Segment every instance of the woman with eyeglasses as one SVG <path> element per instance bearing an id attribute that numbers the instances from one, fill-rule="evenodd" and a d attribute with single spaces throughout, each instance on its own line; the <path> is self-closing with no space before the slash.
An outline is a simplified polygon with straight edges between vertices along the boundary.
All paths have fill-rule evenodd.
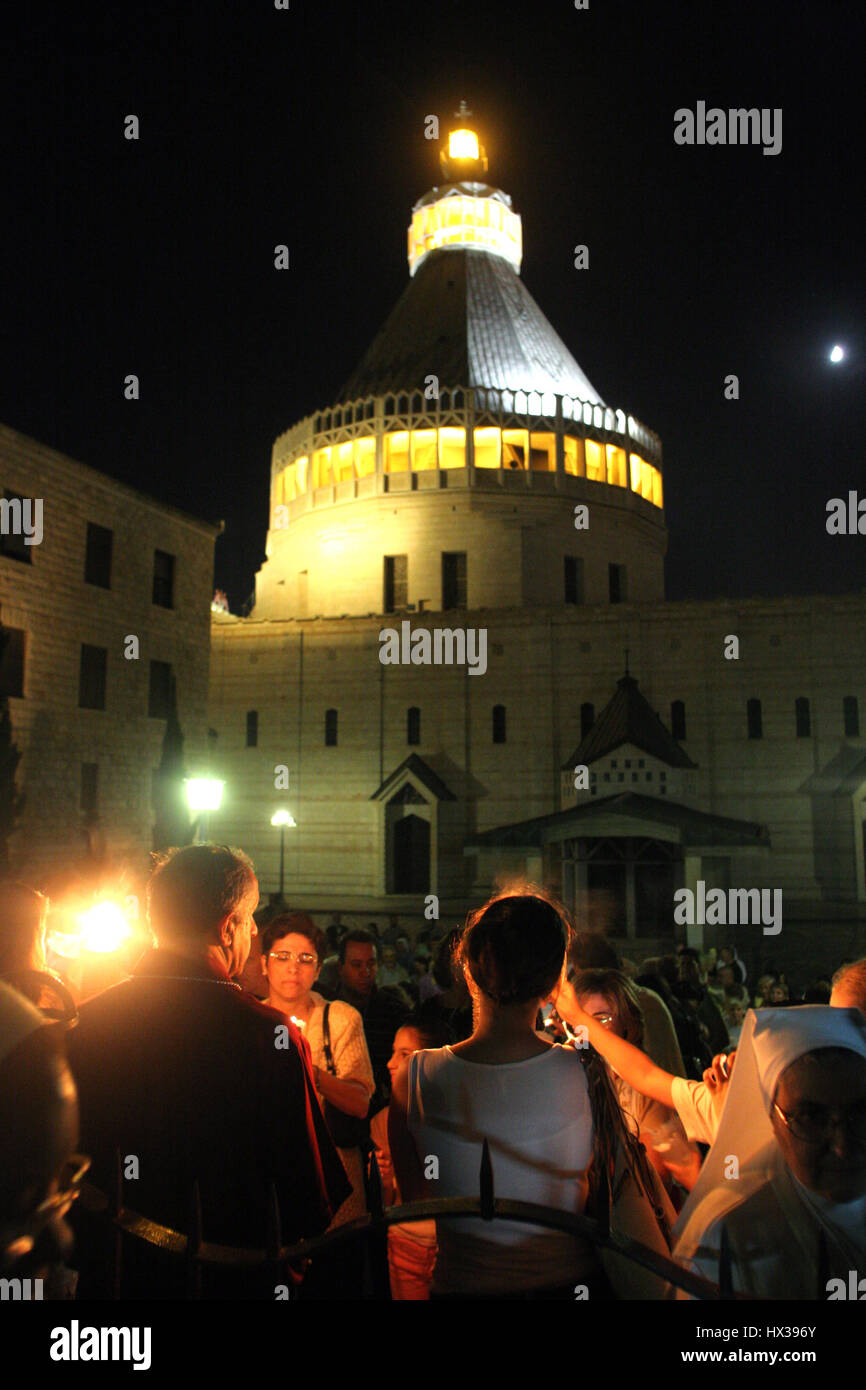
<path id="1" fill-rule="evenodd" d="M 329 1230 L 365 1214 L 364 1153 L 368 1143 L 366 1119 L 375 1084 L 361 1014 L 345 1001 L 328 1001 L 312 988 L 328 948 L 325 936 L 306 914 L 295 912 L 274 917 L 261 931 L 262 970 L 268 985 L 267 1005 L 288 1015 L 301 1029 L 311 1049 L 315 1086 L 331 1133 L 352 1186 L 352 1195 L 339 1207 Z M 351 1262 L 351 1248 L 336 1259 L 318 1262 L 336 1279 L 338 1267 L 346 1273 Z M 315 1274 L 304 1281 L 305 1296 L 318 1288 L 319 1282 Z M 327 1297 L 339 1296 L 330 1278 Z"/>
<path id="2" fill-rule="evenodd" d="M 849 1292 L 849 1272 L 866 1270 L 866 1021 L 859 1010 L 818 1005 L 748 1011 L 718 1135 L 678 1223 L 675 1257 L 712 1279 L 718 1279 L 723 1236 L 729 1249 L 733 1291 L 770 1299 L 810 1300 L 859 1296 Z"/>

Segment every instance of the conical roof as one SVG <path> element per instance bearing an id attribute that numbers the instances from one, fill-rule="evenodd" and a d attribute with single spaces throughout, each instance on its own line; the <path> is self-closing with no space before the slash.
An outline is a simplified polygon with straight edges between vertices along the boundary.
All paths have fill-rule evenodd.
<path id="1" fill-rule="evenodd" d="M 627 675 L 618 680 L 616 691 L 595 722 L 563 767 L 568 768 L 578 765 L 589 765 L 625 744 L 630 744 L 674 767 L 692 768 L 696 766 L 650 706 L 634 677 Z"/>
<path id="2" fill-rule="evenodd" d="M 427 377 L 435 374 L 441 386 L 475 386 L 568 395 L 595 403 L 605 404 L 510 264 L 501 256 L 470 247 L 437 249 L 425 258 L 381 329 L 336 398 L 337 403 L 393 391 L 424 390 Z"/>

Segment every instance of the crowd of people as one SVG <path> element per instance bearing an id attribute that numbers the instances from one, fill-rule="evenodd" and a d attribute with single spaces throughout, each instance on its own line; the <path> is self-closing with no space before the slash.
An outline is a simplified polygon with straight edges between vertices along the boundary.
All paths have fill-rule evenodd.
<path id="1" fill-rule="evenodd" d="M 497 1218 L 403 1217 L 387 1227 L 387 1263 L 393 1300 L 665 1298 L 695 1296 L 676 1281 L 677 1267 L 750 1297 L 810 1299 L 866 1265 L 866 960 L 849 960 L 793 997 L 783 973 L 769 960 L 750 994 L 746 966 L 729 946 L 702 954 L 688 947 L 634 965 L 603 935 L 573 929 L 560 904 L 532 888 L 497 894 L 448 933 L 427 922 L 414 941 L 392 927 L 318 926 L 307 912 L 261 909 L 254 867 L 242 851 L 202 844 L 169 852 L 156 861 L 146 893 L 153 944 L 124 979 L 79 1004 L 45 962 L 46 897 L 23 884 L 0 883 L 0 1257 L 4 1276 L 44 1277 L 49 1297 L 108 1297 L 104 1197 L 123 1181 L 123 1205 L 166 1227 L 247 1252 L 272 1245 L 275 1220 L 284 1246 L 334 1232 L 364 1216 L 378 1187 L 386 1207 L 444 1198 L 478 1198 L 482 1154 L 488 1155 L 496 1196 L 589 1218 L 574 1231 Z M 286 1265 L 291 1297 L 309 1302 L 363 1298 L 372 1286 L 370 1243 L 343 1239 Z M 124 1298 L 183 1297 L 186 1276 L 157 1249 L 138 1242 L 122 1264 Z M 205 1282 L 205 1297 L 276 1297 L 272 1272 L 254 1276 L 229 1269 Z M 605 1232 L 630 1238 L 669 1262 L 667 1279 L 611 1251 Z"/>

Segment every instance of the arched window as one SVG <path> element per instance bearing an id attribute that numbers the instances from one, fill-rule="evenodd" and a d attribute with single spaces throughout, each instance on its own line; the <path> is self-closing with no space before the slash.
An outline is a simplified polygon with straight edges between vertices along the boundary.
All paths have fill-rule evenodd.
<path id="1" fill-rule="evenodd" d="M 859 737 L 859 710 L 857 697 L 849 695 L 843 698 L 843 721 L 845 737 Z"/>
<path id="2" fill-rule="evenodd" d="M 682 741 L 686 739 L 686 728 L 685 705 L 682 700 L 674 700 L 671 705 L 671 731 L 674 738 L 678 741 Z"/>
<path id="3" fill-rule="evenodd" d="M 256 747 L 258 744 L 258 713 L 255 709 L 247 712 L 246 717 L 246 747 Z"/>
<path id="4" fill-rule="evenodd" d="M 338 740 L 338 711 L 335 709 L 328 709 L 325 713 L 325 746 L 337 746 Z"/>
<path id="5" fill-rule="evenodd" d="M 411 746 L 415 746 L 419 745 L 421 741 L 420 730 L 420 708 L 416 707 L 410 707 L 407 712 L 407 744 Z"/>
<path id="6" fill-rule="evenodd" d="M 493 743 L 504 744 L 506 741 L 506 707 L 500 704 L 493 707 L 492 714 L 492 739 Z"/>
<path id="7" fill-rule="evenodd" d="M 762 738 L 762 718 L 761 701 L 756 698 L 752 698 L 747 701 L 747 714 L 748 736 L 751 739 L 758 739 Z"/>
<path id="8" fill-rule="evenodd" d="M 810 704 L 808 698 L 800 697 L 795 700 L 795 714 L 796 734 L 797 738 L 808 738 L 811 734 Z"/>
<path id="9" fill-rule="evenodd" d="M 581 738 L 584 738 L 592 728 L 595 722 L 594 705 L 589 702 L 584 702 L 580 708 L 580 718 Z"/>

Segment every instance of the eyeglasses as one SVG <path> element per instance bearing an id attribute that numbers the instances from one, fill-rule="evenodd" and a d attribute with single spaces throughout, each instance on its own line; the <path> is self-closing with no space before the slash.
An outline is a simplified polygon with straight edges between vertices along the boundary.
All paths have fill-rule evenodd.
<path id="1" fill-rule="evenodd" d="M 614 1023 L 614 1015 L 607 1013 L 593 1015 L 596 1022 L 600 1023 L 603 1027 L 608 1028 Z"/>
<path id="2" fill-rule="evenodd" d="M 316 964 L 317 958 L 314 954 L 307 952 L 303 952 L 297 955 L 290 951 L 284 950 L 269 953 L 268 958 L 277 961 L 282 964 L 290 963 L 296 960 L 299 965 L 308 967 Z"/>
<path id="3" fill-rule="evenodd" d="M 857 1142 L 866 1144 L 866 1100 L 861 1100 L 849 1106 L 836 1110 L 817 1104 L 802 1105 L 797 1111 L 786 1113 L 775 1103 L 773 1107 L 794 1137 L 806 1142 L 818 1142 L 827 1136 L 832 1126 L 839 1125 Z"/>

